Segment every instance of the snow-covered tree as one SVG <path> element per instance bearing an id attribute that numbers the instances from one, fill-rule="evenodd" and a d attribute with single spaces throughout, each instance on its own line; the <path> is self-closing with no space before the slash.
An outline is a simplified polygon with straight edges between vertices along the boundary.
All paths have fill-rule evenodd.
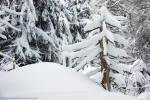
<path id="1" fill-rule="evenodd" d="M 13 40 L 15 31 L 16 32 L 20 32 L 21 31 L 17 26 L 16 28 L 15 23 L 10 22 L 12 21 L 12 16 L 16 15 L 17 16 L 21 15 L 22 14 L 18 12 L 13 9 L 9 9 L 11 8 L 11 4 L 10 4 L 9 0 L 6 1 L 1 1 L 0 4 L 1 5 L 0 8 L 0 52 L 1 50 L 0 55 L 0 67 L 1 65 L 0 69 L 1 68 L 6 64 L 9 62 L 15 61 L 14 60 L 14 58 L 12 53 L 11 52 L 12 48 L 10 48 L 10 44 Z"/>
<path id="2" fill-rule="evenodd" d="M 108 28 L 107 30 L 107 25 L 111 25 L 116 27 L 121 28 L 121 21 L 125 20 L 125 17 L 121 16 L 115 16 L 111 14 L 105 6 L 102 6 L 100 10 L 100 15 L 95 19 L 91 22 L 90 22 L 84 27 L 84 31 L 87 32 L 91 32 L 90 37 L 89 37 L 81 42 L 75 43 L 77 44 L 68 45 L 64 45 L 63 47 L 64 53 L 64 57 L 63 62 L 64 60 L 64 65 L 66 65 L 70 67 L 76 67 L 74 68 L 78 71 L 82 69 L 85 65 L 90 63 L 91 62 L 96 59 L 96 60 L 100 61 L 100 66 L 99 66 L 103 74 L 102 75 L 102 80 L 99 80 L 105 89 L 111 90 L 110 89 L 110 83 L 109 78 L 113 76 L 108 74 L 110 74 L 110 69 L 113 69 L 117 62 L 115 62 L 114 63 L 113 58 L 117 58 L 129 57 L 124 50 L 116 47 L 117 43 L 119 44 L 126 45 L 127 42 L 121 35 L 117 34 L 113 34 Z"/>
<path id="3" fill-rule="evenodd" d="M 130 23 L 128 24 L 129 30 L 131 34 L 132 38 L 131 37 L 130 47 L 132 56 L 136 57 L 138 59 L 143 59 L 144 62 L 148 64 L 150 59 L 149 56 L 149 33 L 150 27 L 149 29 L 150 24 L 149 21 L 149 17 L 150 11 L 149 13 L 150 7 L 149 9 L 150 3 L 150 1 L 148 0 L 129 0 L 130 5 L 129 6 L 130 9 L 128 10 L 130 11 L 129 16 L 129 21 Z"/>
<path id="4" fill-rule="evenodd" d="M 63 43 L 68 43 L 66 44 L 72 43 L 73 38 L 71 33 L 70 30 L 70 24 L 69 19 L 70 15 L 66 15 L 69 14 L 69 11 L 66 9 L 65 2 L 56 1 L 52 0 L 47 0 L 46 2 L 42 1 L 36 2 L 35 6 L 36 5 L 38 6 L 36 12 L 37 10 L 39 20 L 38 23 L 36 23 L 37 26 L 41 28 L 41 29 L 49 32 L 49 36 L 52 37 L 52 41 L 56 44 L 57 48 L 57 49 L 51 46 L 50 45 L 49 50 L 48 52 L 44 52 L 45 51 L 43 47 L 43 49 L 44 55 L 43 58 L 47 58 L 45 60 L 51 61 L 55 62 L 60 63 L 62 62 L 61 57 L 61 47 Z M 39 4 L 40 2 L 40 6 Z"/>
<path id="5" fill-rule="evenodd" d="M 146 91 L 150 90 L 149 89 L 148 85 L 150 84 L 150 77 L 147 73 L 147 68 L 145 63 L 140 59 L 136 60 L 133 64 L 130 69 L 130 73 L 131 73 L 129 76 L 127 84 L 127 94 L 134 95 L 138 95 L 143 92 Z"/>
<path id="6" fill-rule="evenodd" d="M 73 43 L 75 43 L 81 41 L 86 37 L 86 34 L 84 34 L 83 27 L 87 22 L 90 18 L 89 18 L 91 14 L 90 4 L 89 6 L 88 1 L 89 0 L 67 0 L 67 8 L 70 13 L 71 17 L 72 16 L 69 21 L 70 21 L 70 30 L 73 36 Z M 68 12 L 67 15 L 69 15 Z"/>
<path id="7" fill-rule="evenodd" d="M 149 33 L 150 29 L 149 17 L 150 13 L 150 0 L 1 0 L 0 3 L 0 70 L 4 70 L 7 71 L 17 67 L 16 63 L 21 66 L 37 62 L 54 62 L 58 63 L 63 64 L 68 67 L 74 68 L 78 71 L 82 72 L 97 83 L 101 85 L 106 89 L 113 91 L 120 91 L 124 93 L 135 95 L 148 90 L 150 86 L 149 84 L 150 82 L 150 62 L 149 64 L 150 57 L 149 50 L 150 43 L 149 39 L 150 37 Z M 126 47 L 128 41 L 125 39 L 130 39 L 129 44 L 127 49 Z M 128 55 L 129 53 L 132 57 L 132 58 Z"/>
<path id="8" fill-rule="evenodd" d="M 17 64 L 23 65 L 37 62 L 42 61 L 51 61 L 55 62 L 60 63 L 62 62 L 61 57 L 61 46 L 64 42 L 65 43 L 67 44 L 72 43 L 73 38 L 70 31 L 70 25 L 69 18 L 70 16 L 65 5 L 65 1 L 61 3 L 60 1 L 48 0 L 40 0 L 36 1 L 32 0 L 18 0 L 20 1 L 12 0 L 6 0 L 8 1 L 3 1 L 1 4 L 1 20 L 0 18 L 1 24 L 0 35 L 3 40 L 0 44 L 1 44 L 2 49 L 6 49 L 4 51 L 9 55 L 15 59 Z M 5 58 L 2 58 L 2 64 L 3 62 Z M 8 52 L 6 52 L 7 50 L 8 48 Z"/>

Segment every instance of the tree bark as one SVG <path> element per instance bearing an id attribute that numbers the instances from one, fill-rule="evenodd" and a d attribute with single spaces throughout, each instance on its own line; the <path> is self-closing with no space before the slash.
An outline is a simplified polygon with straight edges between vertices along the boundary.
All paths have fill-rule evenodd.
<path id="1" fill-rule="evenodd" d="M 100 60 L 103 74 L 103 77 L 101 83 L 104 89 L 108 89 L 106 90 L 110 91 L 110 85 L 109 72 L 109 67 L 106 60 L 105 61 L 104 49 L 102 39 L 100 42 L 101 53 L 100 51 Z"/>

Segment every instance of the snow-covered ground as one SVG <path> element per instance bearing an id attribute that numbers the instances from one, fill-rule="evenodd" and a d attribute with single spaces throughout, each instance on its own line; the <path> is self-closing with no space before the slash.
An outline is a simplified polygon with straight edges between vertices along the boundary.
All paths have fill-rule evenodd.
<path id="1" fill-rule="evenodd" d="M 138 97 L 138 99 L 145 100 L 150 100 L 150 92 L 143 92 L 145 93 L 141 93 Z"/>
<path id="2" fill-rule="evenodd" d="M 25 66 L 20 68 L 18 68 L 9 72 L 0 72 L 0 100 L 8 100 L 13 97 L 13 100 L 18 100 L 19 97 L 21 99 L 19 100 L 23 100 L 26 98 L 30 99 L 45 100 L 121 100 L 119 99 L 126 100 L 138 100 L 137 98 L 133 97 L 126 96 L 122 94 L 116 93 L 111 93 L 107 92 L 100 87 L 96 85 L 86 77 L 77 72 L 70 68 L 67 68 L 58 64 L 52 63 L 37 63 L 39 64 L 34 64 Z"/>

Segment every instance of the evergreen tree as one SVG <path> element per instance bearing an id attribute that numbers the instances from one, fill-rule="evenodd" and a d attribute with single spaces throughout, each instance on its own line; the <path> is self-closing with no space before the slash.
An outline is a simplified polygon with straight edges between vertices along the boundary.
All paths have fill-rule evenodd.
<path id="1" fill-rule="evenodd" d="M 50 0 L 40 0 L 36 1 L 28 0 L 6 0 L 9 2 L 4 2 L 4 0 L 1 4 L 1 23 L 2 21 L 1 33 L 0 35 L 3 40 L 1 43 L 2 50 L 3 48 L 5 52 L 13 58 L 15 58 L 16 63 L 20 65 L 24 65 L 41 61 L 50 61 L 60 63 L 62 62 L 60 55 L 61 55 L 61 45 L 64 43 L 72 43 L 73 38 L 72 37 L 70 30 L 70 24 L 67 17 L 71 17 L 70 16 L 66 16 L 67 12 L 64 12 L 68 9 L 63 4 L 58 1 Z M 8 62 L 11 60 L 3 60 L 7 58 L 2 58 L 1 63 Z"/>
<path id="2" fill-rule="evenodd" d="M 130 71 L 131 75 L 130 73 L 127 84 L 127 89 L 126 93 L 130 95 L 138 95 L 143 92 L 148 91 L 150 91 L 149 88 L 150 79 L 149 79 L 150 77 L 147 72 L 147 67 L 145 63 L 140 59 L 137 59 L 133 64 L 131 68 L 130 66 Z"/>
<path id="3" fill-rule="evenodd" d="M 112 70 L 116 63 L 113 61 L 111 61 L 113 57 L 119 58 L 124 57 L 129 57 L 124 50 L 115 47 L 116 43 L 119 43 L 125 45 L 126 41 L 125 39 L 118 34 L 114 34 L 111 32 L 106 28 L 106 24 L 109 25 L 115 26 L 119 28 L 121 28 L 121 23 L 117 20 L 124 20 L 124 17 L 119 16 L 113 16 L 104 5 L 100 10 L 101 12 L 99 18 L 98 18 L 91 22 L 87 24 L 84 28 L 85 32 L 89 32 L 94 30 L 97 29 L 93 35 L 87 39 L 81 42 L 75 44 L 69 45 L 65 45 L 63 46 L 64 52 L 64 64 L 69 66 L 72 67 L 76 67 L 74 68 L 78 71 L 84 67 L 87 63 L 89 63 L 95 59 L 95 57 L 99 60 L 100 58 L 100 62 L 101 66 L 99 66 L 102 71 L 103 79 L 102 77 L 101 83 L 103 86 L 105 88 L 109 90 L 110 90 L 110 83 L 109 78 L 113 76 L 108 75 L 111 68 Z M 75 58 L 78 58 L 82 61 L 76 61 Z M 66 62 L 66 61 L 66 56 L 68 60 L 68 62 Z M 97 55 L 101 54 L 100 55 L 100 56 Z"/>

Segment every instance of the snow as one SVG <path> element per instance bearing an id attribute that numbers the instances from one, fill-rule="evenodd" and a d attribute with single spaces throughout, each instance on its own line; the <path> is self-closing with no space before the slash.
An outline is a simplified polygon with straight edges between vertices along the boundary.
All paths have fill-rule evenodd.
<path id="1" fill-rule="evenodd" d="M 126 87 L 126 82 L 125 84 L 126 77 L 124 75 L 120 74 L 113 74 L 112 77 L 114 78 L 114 82 L 120 87 Z"/>
<path id="2" fill-rule="evenodd" d="M 118 42 L 119 43 L 124 44 L 126 46 L 128 44 L 128 40 L 127 40 L 122 36 L 118 34 L 113 34 L 114 36 L 114 41 Z"/>
<path id="3" fill-rule="evenodd" d="M 105 37 L 102 39 L 104 51 L 104 55 L 107 55 L 107 42 Z"/>
<path id="4" fill-rule="evenodd" d="M 106 38 L 112 42 L 114 42 L 114 36 L 112 32 L 108 30 L 106 30 L 105 32 L 105 36 L 108 37 Z"/>
<path id="5" fill-rule="evenodd" d="M 99 84 L 101 84 L 101 82 L 103 78 L 103 74 L 100 72 L 99 72 L 94 75 L 90 77 L 90 79 Z"/>
<path id="6" fill-rule="evenodd" d="M 131 72 L 142 71 L 144 70 L 147 71 L 147 69 L 146 65 L 143 61 L 142 59 L 137 59 L 133 64 L 133 65 L 130 70 Z"/>
<path id="7" fill-rule="evenodd" d="M 17 63 L 12 62 L 2 65 L 2 71 L 8 71 L 13 69 L 13 67 L 17 68 L 20 67 L 16 64 Z"/>
<path id="8" fill-rule="evenodd" d="M 66 2 L 63 0 L 59 0 L 61 5 L 65 5 Z"/>
<path id="9" fill-rule="evenodd" d="M 53 47 L 57 48 L 56 45 L 53 40 L 52 37 L 48 36 L 47 32 L 46 32 L 39 28 L 34 26 L 33 28 L 35 32 L 36 32 L 39 37 L 41 36 L 42 38 L 52 44 Z"/>
<path id="10" fill-rule="evenodd" d="M 63 51 L 70 51 L 68 52 L 79 50 L 83 48 L 90 47 L 92 45 L 96 45 L 99 41 L 100 40 L 102 39 L 103 35 L 103 33 L 99 33 L 95 35 L 88 39 L 86 39 L 81 42 L 76 43 L 71 45 L 63 45 L 62 48 Z"/>
<path id="11" fill-rule="evenodd" d="M 6 57 L 12 60 L 14 60 L 12 57 L 4 53 L 0 52 L 0 55 L 4 57 Z"/>
<path id="12" fill-rule="evenodd" d="M 100 72 L 100 68 L 99 70 L 98 67 L 91 67 L 90 64 L 86 66 L 88 66 L 89 67 L 85 67 L 84 70 L 80 70 L 80 72 L 88 77 L 89 77 L 97 73 L 98 72 Z"/>
<path id="13" fill-rule="evenodd" d="M 131 76 L 129 78 L 132 82 L 132 83 L 140 83 L 142 86 L 146 84 L 144 83 L 148 83 L 147 80 L 143 74 L 139 71 L 134 71 L 136 72 L 133 72 Z M 137 87 L 139 86 L 136 84 L 136 88 Z"/>
<path id="14" fill-rule="evenodd" d="M 22 6 L 21 10 L 21 14 L 22 12 L 23 14 L 26 9 L 27 5 L 25 2 Z M 23 16 L 20 16 L 20 22 L 22 25 L 23 21 Z"/>
<path id="15" fill-rule="evenodd" d="M 32 18 L 33 16 L 36 21 L 37 19 L 37 18 L 34 5 L 33 2 L 33 0 L 27 0 L 27 3 L 29 7 L 32 14 Z"/>
<path id="16" fill-rule="evenodd" d="M 137 97 L 141 100 L 150 100 L 150 92 L 145 92 L 143 93 L 142 93 Z"/>
<path id="17" fill-rule="evenodd" d="M 84 31 L 87 32 L 88 32 L 101 27 L 102 26 L 102 22 L 104 21 L 109 24 L 115 26 L 119 28 L 121 28 L 121 24 L 120 21 L 122 21 L 126 20 L 126 18 L 122 16 L 115 16 L 110 13 L 108 9 L 104 6 L 103 5 L 100 9 L 100 11 L 101 15 L 95 18 L 96 19 L 92 21 L 87 23 L 84 28 Z"/>
<path id="18" fill-rule="evenodd" d="M 66 51 L 63 52 L 64 56 L 67 56 L 71 58 L 82 57 L 84 57 L 88 55 L 90 51 L 91 52 L 94 50 L 99 50 L 98 46 L 92 46 L 88 48 L 85 48 L 81 50 L 74 52 L 64 52 Z M 84 52 L 83 53 L 83 51 L 84 51 Z"/>
<path id="19" fill-rule="evenodd" d="M 12 14 L 22 16 L 24 14 L 21 12 L 17 12 L 14 10 L 12 10 L 4 6 L 2 6 L 2 10 L 4 10 L 4 11 L 9 13 Z"/>
<path id="20" fill-rule="evenodd" d="M 115 47 L 114 48 L 114 44 L 110 43 L 107 44 L 108 49 L 107 50 L 109 55 L 116 57 L 121 57 L 119 58 L 123 57 L 127 57 L 128 59 L 129 56 L 126 52 L 125 50 Z"/>
<path id="21" fill-rule="evenodd" d="M 36 98 L 39 100 L 99 100 L 103 98 L 103 99 L 108 100 L 120 100 L 121 97 L 122 99 L 123 100 L 137 100 L 137 98 L 133 97 L 126 96 L 122 94 L 116 93 L 110 93 L 103 90 L 103 89 L 96 85 L 86 77 L 76 72 L 72 69 L 64 67 L 58 64 L 45 62 L 46 63 L 40 63 L 29 65 L 19 68 L 16 69 L 9 72 L 0 72 L 0 98 L 7 97 L 18 97 L 19 98 L 24 97 L 29 98 L 27 97 Z M 15 99 L 12 100 L 18 100 L 17 98 Z"/>
<path id="22" fill-rule="evenodd" d="M 114 42 L 114 37 L 113 33 L 108 30 L 107 31 L 106 24 L 107 23 L 103 22 L 103 32 L 106 38 L 111 41 Z"/>
<path id="23" fill-rule="evenodd" d="M 0 38 L 4 39 L 8 39 L 7 38 L 5 35 L 1 34 L 0 33 Z M 1 31 L 1 26 L 0 29 Z"/>
<path id="24" fill-rule="evenodd" d="M 101 14 L 104 18 L 107 23 L 111 25 L 115 26 L 119 28 L 121 28 L 121 24 L 120 23 L 109 11 L 105 6 L 102 6 L 100 10 Z"/>
<path id="25" fill-rule="evenodd" d="M 102 16 L 98 16 L 100 17 L 90 22 L 88 22 L 84 28 L 85 33 L 86 32 L 91 31 L 95 29 L 100 28 L 102 25 L 103 17 Z"/>
<path id="26" fill-rule="evenodd" d="M 111 68 L 117 71 L 122 74 L 125 72 L 130 72 L 130 67 L 131 69 L 132 65 L 123 64 L 119 63 L 120 64 L 116 64 L 113 66 L 111 66 Z"/>
<path id="27" fill-rule="evenodd" d="M 113 16 L 119 21 L 123 21 L 127 20 L 127 17 L 121 16 Z"/>
<path id="28" fill-rule="evenodd" d="M 82 68 L 88 63 L 94 59 L 96 55 L 97 57 L 98 53 L 99 55 L 100 49 L 96 49 L 94 50 L 88 54 L 86 58 L 78 65 L 74 68 L 78 71 Z"/>
<path id="29" fill-rule="evenodd" d="M 101 71 L 101 69 L 97 67 L 92 67 L 89 63 L 86 68 L 85 66 L 84 69 L 85 70 L 82 70 L 78 71 L 92 80 L 92 81 L 98 84 L 100 84 L 101 81 L 103 77 L 103 74 L 99 71 Z"/>
<path id="30" fill-rule="evenodd" d="M 0 15 L 2 15 L 6 13 L 4 11 L 0 11 Z"/>
<path id="31" fill-rule="evenodd" d="M 5 20 L 0 19 L 0 23 L 2 23 L 7 26 L 17 31 L 21 31 L 21 30 L 13 26 L 8 22 Z"/>

